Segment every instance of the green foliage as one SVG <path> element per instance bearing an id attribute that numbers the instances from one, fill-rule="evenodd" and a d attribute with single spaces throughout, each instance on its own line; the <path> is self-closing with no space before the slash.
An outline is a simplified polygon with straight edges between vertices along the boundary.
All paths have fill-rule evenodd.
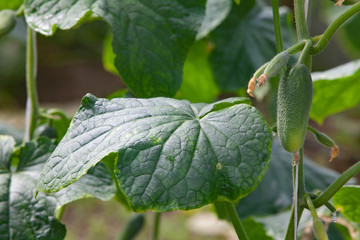
<path id="1" fill-rule="evenodd" d="M 259 4 L 255 4 L 255 1 L 241 1 L 240 6 L 234 5 L 230 13 L 223 23 L 210 34 L 210 38 L 215 46 L 210 55 L 210 63 L 213 70 L 215 81 L 222 90 L 233 91 L 246 87 L 249 80 L 256 69 L 271 59 L 276 53 L 272 13 L 272 9 Z M 293 42 L 293 34 L 292 17 L 290 13 L 286 8 L 281 8 L 281 21 L 283 28 L 284 41 L 286 46 Z"/>
<path id="2" fill-rule="evenodd" d="M 12 157 L 14 150 L 15 142 L 13 138 L 6 136 L 0 136 L 0 141 L 1 157 L 0 161 L 1 165 L 0 174 L 0 202 L 1 200 L 0 209 L 1 214 L 0 223 L 0 235 L 5 239 L 17 239 L 21 240 L 34 239 L 63 239 L 66 231 L 64 226 L 53 216 L 56 208 L 56 203 L 55 198 L 47 197 L 43 194 L 39 195 L 37 199 L 34 199 L 33 193 L 42 165 L 41 163 L 46 159 L 54 148 L 53 144 L 48 140 L 42 139 L 37 142 L 32 142 L 21 148 L 18 154 L 18 165 L 15 169 L 10 167 L 15 161 L 16 156 Z"/>
<path id="3" fill-rule="evenodd" d="M 184 65 L 182 85 L 175 97 L 179 99 L 185 99 L 194 103 L 205 102 L 211 102 L 215 100 L 219 93 L 219 90 L 213 79 L 212 71 L 209 64 L 208 59 L 209 54 L 207 48 L 209 43 L 204 40 L 196 41 L 189 51 Z M 112 38 L 109 34 L 104 41 L 103 59 L 103 63 L 106 70 L 114 74 L 118 75 L 118 71 L 114 65 L 115 56 L 111 44 Z M 114 96 L 121 97 L 125 96 L 120 94 Z"/>
<path id="4" fill-rule="evenodd" d="M 329 239 L 330 240 L 352 240 L 354 239 L 350 236 L 349 229 L 343 225 L 336 223 L 330 223 L 328 226 L 327 232 Z"/>
<path id="5" fill-rule="evenodd" d="M 44 167 L 37 191 L 52 192 L 57 191 L 77 180 L 92 166 L 111 153 L 118 153 L 119 157 L 115 165 L 115 172 L 121 189 L 134 211 L 143 211 L 149 209 L 164 211 L 196 208 L 218 200 L 227 200 L 234 201 L 245 196 L 255 188 L 265 173 L 269 163 L 271 140 L 271 132 L 256 108 L 242 104 L 241 98 L 231 99 L 212 104 L 190 104 L 189 102 L 163 98 L 143 99 L 114 99 L 110 101 L 87 95 L 83 98 L 81 108 L 75 116 L 67 133 Z"/>
<path id="6" fill-rule="evenodd" d="M 360 86 L 359 82 L 360 78 L 360 61 L 357 60 L 323 72 L 312 73 L 313 83 L 313 100 L 310 115 L 311 118 L 321 124 L 327 116 L 343 111 L 356 106 L 360 101 L 360 95 L 358 94 L 360 90 Z"/>
<path id="7" fill-rule="evenodd" d="M 66 231 L 64 226 L 55 217 L 55 211 L 68 203 L 82 198 L 91 197 L 95 197 L 104 200 L 109 200 L 114 196 L 116 189 L 106 166 L 102 164 L 90 169 L 88 173 L 75 184 L 70 187 L 59 192 L 48 196 L 41 193 L 34 199 L 34 191 L 43 165 L 55 148 L 54 142 L 47 138 L 41 138 L 23 145 L 17 150 L 14 139 L 9 136 L 0 135 L 0 183 L 1 187 L 0 196 L 0 209 L 1 213 L 0 222 L 0 235 L 5 238 L 22 240 L 33 239 L 63 239 Z"/>
<path id="8" fill-rule="evenodd" d="M 72 28 L 80 21 L 85 19 L 92 14 L 102 17 L 112 28 L 114 39 L 112 44 L 116 55 L 115 64 L 123 80 L 135 95 L 139 97 L 168 96 L 174 96 L 180 87 L 182 79 L 182 71 L 187 53 L 193 43 L 205 13 L 205 0 L 186 1 L 160 0 L 149 2 L 140 0 L 127 2 L 111 0 L 100 0 L 88 2 L 83 0 L 75 2 L 68 0 L 25 0 L 25 14 L 27 22 L 34 30 L 46 35 L 53 35 L 55 28 L 66 29 Z"/>
<path id="9" fill-rule="evenodd" d="M 249 239 L 255 239 L 268 240 L 272 240 L 273 238 L 269 236 L 266 232 L 262 223 L 257 222 L 253 219 L 252 218 L 248 218 L 244 220 L 243 219 L 242 223 L 244 227 L 247 231 L 247 236 L 248 234 Z"/>
<path id="10" fill-rule="evenodd" d="M 226 17 L 230 11 L 232 6 L 232 0 L 208 0 L 207 3 L 206 8 L 206 12 L 205 17 L 197 34 L 196 38 L 198 39 L 202 38 L 206 36 L 220 24 Z"/>
<path id="11" fill-rule="evenodd" d="M 360 223 L 360 186 L 345 186 L 342 188 L 334 195 L 333 200 L 334 206 L 338 209 L 340 209 L 344 216 L 348 218 L 348 219 L 357 223 Z"/>
<path id="12" fill-rule="evenodd" d="M 264 216 L 278 213 L 291 207 L 293 197 L 292 182 L 292 175 L 291 171 L 292 165 L 292 155 L 282 148 L 277 138 L 274 138 L 272 146 L 271 161 L 268 169 L 262 181 L 256 189 L 246 197 L 240 200 L 237 206 L 237 213 L 243 218 L 250 216 Z M 307 158 L 304 158 L 304 165 L 305 183 L 308 191 L 311 192 L 319 190 L 323 191 L 333 182 L 336 180 L 339 174 L 329 169 L 314 163 Z"/>
<path id="13" fill-rule="evenodd" d="M 360 34 L 358 30 L 358 26 L 360 21 L 360 15 L 356 15 L 350 19 L 344 25 L 344 26 L 341 31 L 343 38 L 344 36 L 344 40 L 340 47 L 345 48 L 350 55 L 350 56 L 359 57 L 360 55 L 360 47 L 358 43 L 360 36 Z"/>
<path id="14" fill-rule="evenodd" d="M 24 0 L 0 0 L 0 10 L 7 9 L 12 9 L 14 10 L 18 8 L 23 4 Z"/>
<path id="15" fill-rule="evenodd" d="M 211 44 L 204 40 L 200 40 L 195 43 L 192 47 L 189 52 L 184 66 L 183 81 L 181 87 L 176 96 L 176 98 L 182 99 L 186 99 L 194 103 L 205 102 L 213 102 L 219 94 L 219 90 L 216 84 L 215 84 L 213 75 L 209 64 L 208 57 L 207 45 Z"/>
<path id="16" fill-rule="evenodd" d="M 249 98 L 229 98 L 210 104 L 197 102 L 212 102 L 224 92 L 241 92 L 255 71 L 254 84 L 262 73 L 271 77 L 278 75 L 287 64 L 289 56 L 303 50 L 299 63 L 306 62 L 310 70 L 311 56 L 323 50 L 338 27 L 360 10 L 360 2 L 346 11 L 332 23 L 322 36 L 298 42 L 274 58 L 276 42 L 279 53 L 283 41 L 286 48 L 294 42 L 292 15 L 284 7 L 279 10 L 275 0 L 272 9 L 261 1 L 203 0 L 138 0 L 128 1 L 106 0 L 24 0 L 24 15 L 28 25 L 27 56 L 27 84 L 32 110 L 28 107 L 26 137 L 34 139 L 17 147 L 13 137 L 0 136 L 0 236 L 10 239 L 64 239 L 65 227 L 59 222 L 55 213 L 68 203 L 82 198 L 95 197 L 104 200 L 115 198 L 133 211 L 169 211 L 178 209 L 189 210 L 214 202 L 221 218 L 231 217 L 239 237 L 248 235 L 251 239 L 272 239 L 284 234 L 284 216 L 288 214 L 253 219 L 249 217 L 243 221 L 247 234 L 243 230 L 232 203 L 239 201 L 237 211 L 241 217 L 278 213 L 290 207 L 292 200 L 291 154 L 282 149 L 277 139 L 272 147 L 272 165 L 270 159 L 272 139 L 271 131 L 261 114 L 251 105 Z M 111 26 L 111 31 L 104 41 L 103 63 L 107 70 L 120 76 L 129 88 L 115 92 L 106 99 L 99 99 L 88 93 L 82 100 L 82 105 L 71 122 L 60 110 L 40 110 L 36 98 L 36 85 L 33 72 L 36 36 L 30 28 L 44 35 L 53 35 L 56 29 L 68 30 L 99 17 Z M 314 96 L 311 117 L 320 123 L 329 115 L 345 110 L 358 104 L 359 60 L 325 72 L 313 74 L 313 83 L 307 67 L 298 64 L 282 78 L 279 88 L 277 129 L 283 146 L 289 152 L 297 151 L 303 144 L 311 105 L 312 85 L 314 83 Z M 297 201 L 301 203 L 306 191 L 326 190 L 313 201 L 316 207 L 323 205 L 359 170 L 359 164 L 340 176 L 305 159 L 301 156 L 296 176 L 300 181 Z M 333 198 L 335 206 L 342 208 L 344 215 L 358 223 L 359 187 L 341 189 Z M 302 0 L 294 0 L 297 34 L 302 38 L 308 36 Z M 0 11 L 0 35 L 8 33 L 15 23 L 15 11 Z M 344 32 L 352 49 L 358 50 L 358 27 L 354 18 L 345 27 Z M 130 238 L 143 226 L 143 214 L 131 220 L 123 236 Z M 0 1 L 0 9 L 21 7 L 22 1 Z M 315 131 L 318 140 L 329 147 L 334 142 L 325 135 Z M 291 217 L 286 236 L 297 234 Z M 312 208 L 315 224 L 325 233 L 321 222 Z M 347 239 L 349 233 L 337 227 L 333 231 Z M 278 80 L 273 78 L 271 89 L 274 94 Z M 275 59 L 267 67 L 256 69 L 271 59 Z M 176 97 L 184 100 L 165 98 L 148 98 L 157 96 Z M 302 216 L 303 204 L 296 208 Z M 16 14 L 22 15 L 22 7 Z M 35 187 L 37 198 L 33 198 Z"/>

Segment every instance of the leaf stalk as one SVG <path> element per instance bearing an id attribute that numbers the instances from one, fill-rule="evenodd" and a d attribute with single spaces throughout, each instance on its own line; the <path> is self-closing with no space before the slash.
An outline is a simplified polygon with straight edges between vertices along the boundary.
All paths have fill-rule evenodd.
<path id="1" fill-rule="evenodd" d="M 331 23 L 322 36 L 316 45 L 312 48 L 311 53 L 313 55 L 315 55 L 321 52 L 328 44 L 334 34 L 339 27 L 347 20 L 354 15 L 360 11 L 360 2 L 359 2 L 346 11 L 338 17 L 337 16 L 336 20 Z"/>
<path id="2" fill-rule="evenodd" d="M 28 141 L 34 138 L 33 137 L 39 115 L 39 107 L 36 83 L 37 56 L 36 39 L 36 32 L 31 29 L 28 26 L 27 31 L 27 39 L 26 66 L 26 82 L 27 92 L 26 117 L 26 121 L 24 141 Z"/>
<path id="3" fill-rule="evenodd" d="M 228 213 L 233 224 L 235 230 L 239 239 L 240 240 L 249 240 L 249 239 L 241 222 L 239 218 L 233 203 L 229 202 L 224 202 L 224 204 L 226 207 Z"/>

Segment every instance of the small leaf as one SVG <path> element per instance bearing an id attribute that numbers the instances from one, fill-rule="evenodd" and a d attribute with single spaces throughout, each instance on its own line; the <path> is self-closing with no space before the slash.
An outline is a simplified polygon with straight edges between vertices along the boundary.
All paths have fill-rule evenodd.
<path id="1" fill-rule="evenodd" d="M 4 135 L 0 135 L 0 172 L 3 171 L 10 171 L 10 167 L 11 163 L 10 158 L 13 153 L 15 145 L 15 141 L 13 137 Z"/>
<path id="2" fill-rule="evenodd" d="M 327 116 L 343 111 L 356 106 L 360 101 L 360 95 L 358 94 L 360 90 L 360 60 L 357 60 L 323 72 L 318 72 L 312 73 L 313 85 L 313 100 L 310 115 L 311 118 L 321 124 Z"/>
<path id="3" fill-rule="evenodd" d="M 264 7 L 257 4 L 254 7 L 250 0 L 242 1 L 239 6 L 234 5 L 230 13 L 220 26 L 215 29 L 210 35 L 210 39 L 216 45 L 210 56 L 210 63 L 213 70 L 215 81 L 222 90 L 231 91 L 236 91 L 241 88 L 247 87 L 248 82 L 255 71 L 259 67 L 272 58 L 276 54 L 275 37 L 273 23 L 272 11 L 271 7 Z M 285 8 L 280 8 L 280 13 L 284 42 L 287 47 L 293 41 L 293 33 L 292 18 L 289 10 Z"/>
<path id="4" fill-rule="evenodd" d="M 205 17 L 203 21 L 196 37 L 198 39 L 200 39 L 206 36 L 220 24 L 226 17 L 230 11 L 232 6 L 232 0 L 208 0 L 206 6 L 206 12 Z M 239 5 L 241 0 L 237 0 Z"/>
<path id="5" fill-rule="evenodd" d="M 245 198 L 241 199 L 237 207 L 237 211 L 240 217 L 255 216 L 260 216 L 278 213 L 290 207 L 292 203 L 293 192 L 292 187 L 292 155 L 282 148 L 277 138 L 276 137 L 273 141 L 270 166 L 263 180 L 255 190 Z M 304 158 L 304 170 L 306 187 L 309 192 L 317 190 L 325 190 L 332 182 L 336 180 L 339 174 L 332 170 L 318 165 L 306 158 Z"/>
<path id="6" fill-rule="evenodd" d="M 341 210 L 342 214 L 350 220 L 357 223 L 360 223 L 360 186 L 344 186 L 334 195 L 333 199 L 333 203 L 336 208 Z"/>
<path id="7" fill-rule="evenodd" d="M 217 111 L 212 111 L 217 104 L 192 104 L 188 102 L 165 98 L 141 99 L 98 99 L 89 94 L 84 97 L 84 104 L 76 114 L 67 133 L 44 167 L 38 187 L 38 191 L 55 192 L 75 182 L 93 166 L 110 153 L 118 153 L 119 157 L 115 166 L 115 172 L 121 189 L 133 210 L 140 211 L 151 209 L 158 211 L 167 211 L 175 209 L 193 209 L 218 200 L 235 201 L 253 191 L 266 171 L 269 161 L 272 137 L 268 127 L 261 115 L 255 108 L 245 104 L 235 104 L 237 99 L 230 99 L 228 107 Z M 228 100 L 222 100 L 223 104 Z"/>
<path id="8" fill-rule="evenodd" d="M 100 0 L 89 1 L 81 0 L 76 1 L 70 0 L 25 0 L 25 14 L 27 23 L 35 30 L 46 35 L 52 35 L 57 27 L 64 30 L 72 28 L 91 14 L 97 15 L 110 24 L 114 38 L 112 43 L 114 52 L 116 54 L 115 65 L 123 80 L 135 95 L 139 97 L 166 96 L 174 96 L 181 86 L 183 67 L 187 53 L 194 42 L 198 30 L 204 17 L 206 0 L 185 1 L 177 0 L 156 0 L 151 2 L 143 0 L 128 1 Z"/>

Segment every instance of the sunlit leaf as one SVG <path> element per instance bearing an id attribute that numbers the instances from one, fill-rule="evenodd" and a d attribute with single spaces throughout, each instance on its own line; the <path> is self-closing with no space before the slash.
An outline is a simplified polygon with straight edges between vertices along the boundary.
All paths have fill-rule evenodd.
<path id="1" fill-rule="evenodd" d="M 327 116 L 355 107 L 360 101 L 360 59 L 323 72 L 318 72 L 312 73 L 313 83 L 313 99 L 310 116 L 314 120 L 321 124 Z"/>
<path id="2" fill-rule="evenodd" d="M 333 203 L 336 208 L 341 210 L 342 214 L 350 220 L 356 222 L 356 223 L 360 223 L 360 186 L 344 186 L 334 195 L 333 199 Z"/>
<path id="3" fill-rule="evenodd" d="M 118 159 L 115 165 L 115 172 L 121 189 L 133 210 L 140 211 L 151 209 L 158 211 L 167 211 L 175 209 L 193 209 L 218 200 L 235 201 L 253 191 L 266 171 L 269 161 L 272 137 L 269 128 L 259 112 L 254 108 L 246 104 L 242 98 L 233 98 L 212 104 L 190 104 L 190 102 L 164 98 L 141 99 L 125 98 L 108 100 L 99 99 L 89 94 L 83 98 L 81 107 L 75 116 L 67 133 L 44 167 L 37 191 L 52 192 L 57 191 L 76 181 L 94 165 L 110 154 L 118 152 Z"/>

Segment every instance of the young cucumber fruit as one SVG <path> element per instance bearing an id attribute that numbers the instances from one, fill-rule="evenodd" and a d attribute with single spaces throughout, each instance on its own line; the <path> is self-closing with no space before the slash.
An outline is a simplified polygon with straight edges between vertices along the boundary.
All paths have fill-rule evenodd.
<path id="1" fill-rule="evenodd" d="M 277 129 L 280 142 L 284 149 L 293 153 L 299 150 L 302 146 L 304 142 L 311 107 L 313 90 L 311 75 L 307 67 L 303 64 L 297 63 L 290 69 L 288 69 L 281 79 L 279 85 L 277 104 Z"/>
<path id="2" fill-rule="evenodd" d="M 14 11 L 10 10 L 4 10 L 0 11 L 0 37 L 4 35 L 5 35 L 12 30 L 16 23 L 16 15 Z"/>

